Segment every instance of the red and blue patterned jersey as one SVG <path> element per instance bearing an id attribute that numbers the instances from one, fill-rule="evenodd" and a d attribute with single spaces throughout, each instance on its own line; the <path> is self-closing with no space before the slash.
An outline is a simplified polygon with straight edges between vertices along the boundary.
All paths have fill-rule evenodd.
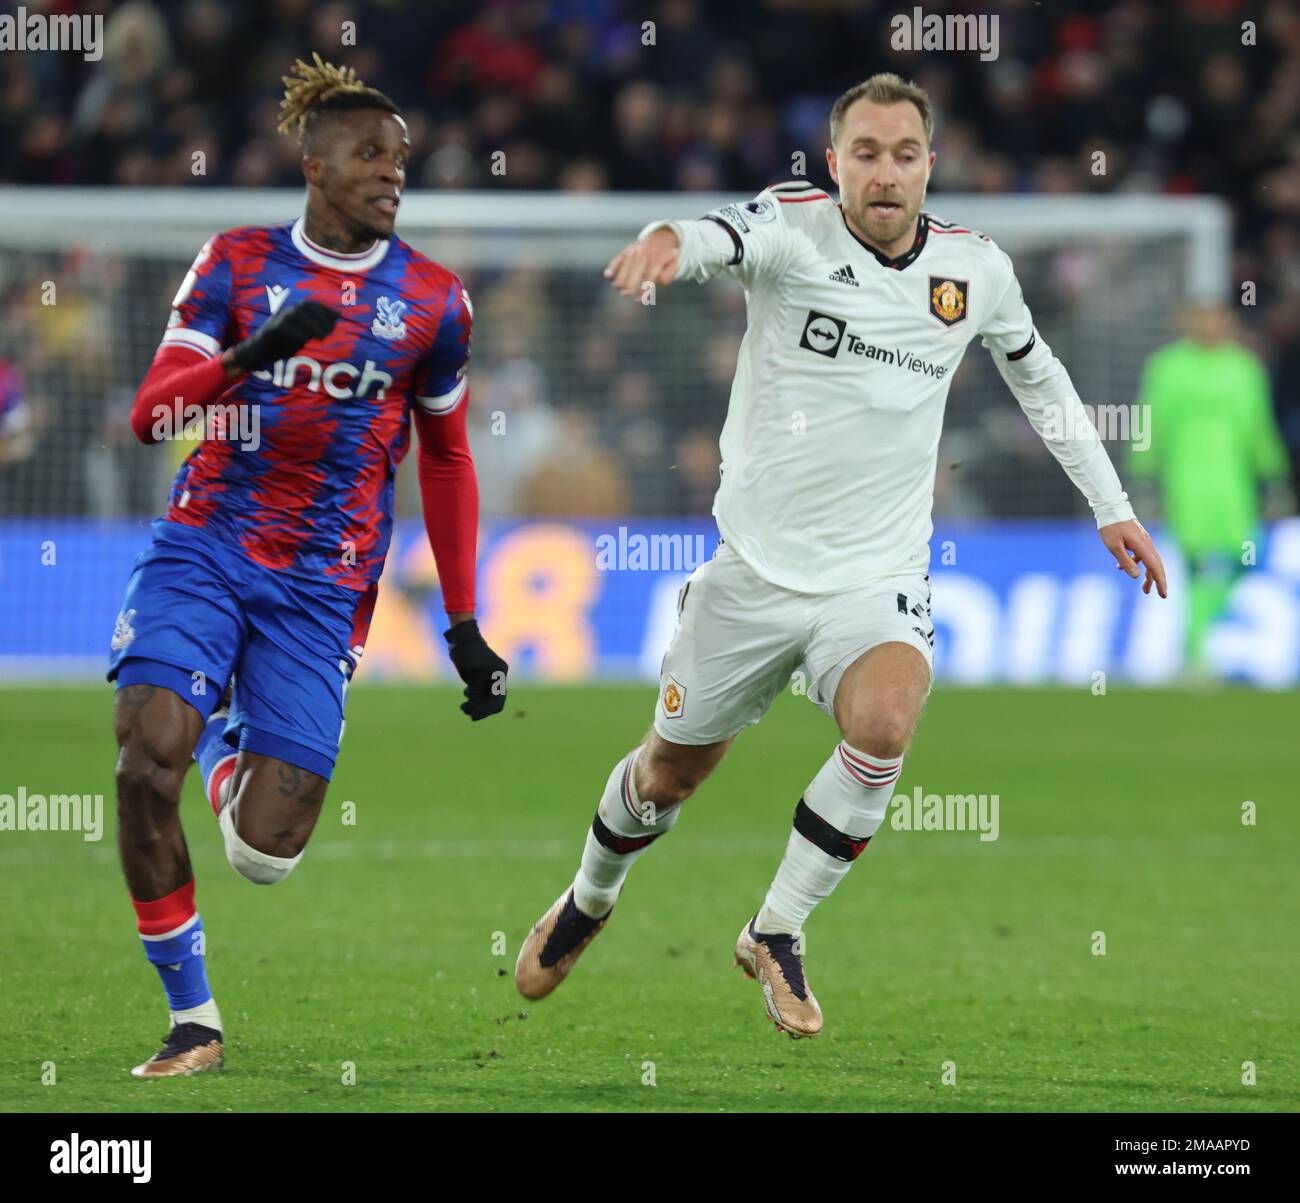
<path id="1" fill-rule="evenodd" d="M 209 531 L 268 568 L 363 590 L 379 578 L 391 537 L 395 471 L 410 446 L 410 406 L 446 417 L 464 399 L 473 309 L 460 279 L 395 237 L 379 241 L 368 251 L 347 255 L 323 249 L 306 238 L 301 219 L 280 226 L 240 228 L 217 235 L 202 248 L 176 296 L 159 352 L 183 346 L 211 358 L 251 334 L 283 307 L 307 300 L 321 301 L 342 315 L 331 335 L 308 343 L 293 357 L 239 378 L 214 404 L 226 415 L 221 436 L 203 439 L 181 467 L 171 487 L 167 519 Z"/>

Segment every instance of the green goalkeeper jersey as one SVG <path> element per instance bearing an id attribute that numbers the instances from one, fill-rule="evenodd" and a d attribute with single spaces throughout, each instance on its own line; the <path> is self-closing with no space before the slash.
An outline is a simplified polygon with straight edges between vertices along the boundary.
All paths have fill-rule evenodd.
<path id="1" fill-rule="evenodd" d="M 1131 452 L 1128 470 L 1136 476 L 1158 476 L 1164 491 L 1164 517 L 1183 548 L 1192 553 L 1234 549 L 1253 535 L 1259 519 L 1259 489 L 1261 482 L 1285 478 L 1288 462 L 1272 411 L 1267 373 L 1256 355 L 1231 341 L 1209 346 L 1184 338 L 1160 349 L 1146 362 L 1139 403 L 1149 407 L 1149 447 Z"/>

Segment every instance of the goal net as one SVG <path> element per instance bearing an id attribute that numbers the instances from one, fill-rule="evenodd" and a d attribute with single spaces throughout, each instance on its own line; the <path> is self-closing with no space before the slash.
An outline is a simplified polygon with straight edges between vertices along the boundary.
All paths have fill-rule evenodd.
<path id="1" fill-rule="evenodd" d="M 652 218 L 693 217 L 736 198 L 694 194 L 407 194 L 398 220 L 401 237 L 463 277 L 474 303 L 471 432 L 486 525 L 525 517 L 706 521 L 717 479 L 717 444 L 745 319 L 743 291 L 729 280 L 675 286 L 639 305 L 614 294 L 600 272 L 612 254 Z M 13 189 L 3 193 L 0 229 L 0 359 L 18 367 L 30 416 L 31 446 L 0 466 L 0 572 L 0 629 L 49 621 L 30 582 L 39 576 L 14 574 L 15 538 L 26 538 L 24 556 L 52 540 L 55 556 L 93 552 L 101 525 L 143 524 L 161 511 L 169 479 L 191 444 L 147 448 L 135 443 L 127 421 L 131 400 L 163 333 L 171 299 L 202 242 L 223 228 L 292 220 L 303 209 L 300 191 Z M 1223 297 L 1229 276 L 1230 228 L 1226 206 L 1211 198 L 1121 197 L 996 197 L 934 194 L 926 208 L 987 233 L 1012 256 L 1037 326 L 1068 368 L 1085 403 L 1115 408 L 1124 421 L 1102 431 L 1121 470 L 1129 442 L 1142 433 L 1127 420 L 1146 356 L 1171 337 L 1174 310 L 1187 297 Z M 1084 517 L 1088 509 L 1030 427 L 976 339 L 952 384 L 936 483 L 936 524 L 949 520 Z M 61 597 L 58 621 L 76 626 L 79 604 L 101 614 L 104 593 L 119 599 L 128 566 L 101 558 L 93 574 L 79 577 L 89 597 Z M 398 481 L 399 515 L 418 515 L 418 492 L 409 458 Z"/>

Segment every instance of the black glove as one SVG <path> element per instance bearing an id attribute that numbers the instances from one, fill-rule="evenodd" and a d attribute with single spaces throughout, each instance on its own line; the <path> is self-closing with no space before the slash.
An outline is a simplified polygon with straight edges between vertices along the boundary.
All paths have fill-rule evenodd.
<path id="1" fill-rule="evenodd" d="M 500 712 L 505 707 L 508 664 L 490 648 L 484 640 L 474 619 L 456 624 L 444 633 L 449 649 L 452 662 L 467 687 L 464 692 L 466 700 L 459 708 L 475 721 Z"/>
<path id="2" fill-rule="evenodd" d="M 316 301 L 304 301 L 276 313 L 254 333 L 233 348 L 233 359 L 240 368 L 250 372 L 264 369 L 277 361 L 291 357 L 309 341 L 330 335 L 341 315 L 327 305 Z"/>

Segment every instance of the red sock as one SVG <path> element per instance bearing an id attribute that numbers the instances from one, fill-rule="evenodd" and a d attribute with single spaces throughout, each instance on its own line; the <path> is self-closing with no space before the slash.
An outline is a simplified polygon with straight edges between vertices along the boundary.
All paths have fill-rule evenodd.
<path id="1" fill-rule="evenodd" d="M 207 796 L 215 814 L 220 815 L 220 793 L 222 785 L 230 778 L 235 769 L 237 757 L 233 752 L 229 757 L 221 761 L 213 770 L 207 785 Z"/>
<path id="2" fill-rule="evenodd" d="M 194 916 L 195 880 L 191 880 L 161 899 L 150 901 L 131 900 L 137 913 L 138 929 L 142 936 L 160 936 L 179 928 Z"/>

